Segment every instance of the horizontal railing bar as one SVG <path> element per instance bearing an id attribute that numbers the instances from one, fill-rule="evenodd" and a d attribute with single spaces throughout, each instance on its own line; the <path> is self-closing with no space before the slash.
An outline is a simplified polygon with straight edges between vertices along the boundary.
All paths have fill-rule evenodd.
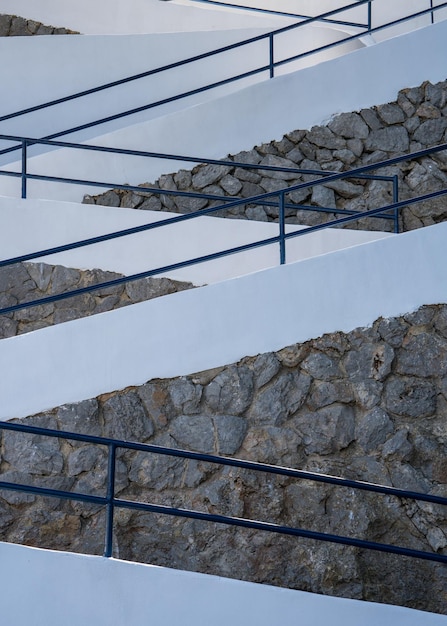
<path id="1" fill-rule="evenodd" d="M 71 492 L 43 487 L 34 486 L 8 482 L 0 481 L 0 490 L 3 489 L 11 491 L 15 491 L 28 493 L 41 496 L 51 497 L 68 500 L 72 500 L 89 503 L 103 505 L 107 505 L 107 498 L 88 494 L 82 494 L 75 492 Z"/>
<path id="2" fill-rule="evenodd" d="M 244 198 L 239 198 L 232 196 L 206 194 L 198 192 L 190 192 L 168 189 L 162 189 L 158 187 L 147 187 L 133 185 L 119 184 L 111 182 L 101 182 L 85 179 L 81 179 L 26 173 L 26 178 L 30 180 L 35 180 L 77 185 L 91 186 L 113 190 L 132 191 L 143 194 L 148 194 L 174 196 L 196 198 L 201 198 L 211 200 L 219 200 L 223 202 L 243 204 L 257 203 L 260 204 L 265 196 L 277 195 L 278 191 L 272 192 L 267 192 L 261 196 L 255 196 Z M 5 170 L 0 170 L 0 175 L 15 177 L 22 177 L 21 173 Z M 189 214 L 189 216 L 196 216 L 196 212 Z M 296 187 L 289 187 L 292 192 Z M 206 208 L 199 211 L 203 214 Z M 219 208 L 225 208 L 225 205 Z M 287 186 L 284 191 L 288 190 Z"/>
<path id="3" fill-rule="evenodd" d="M 63 439 L 67 439 L 105 446 L 113 445 L 117 448 L 169 456 L 250 470 L 329 484 L 403 498 L 425 501 L 442 505 L 447 505 L 447 498 L 367 482 L 336 477 L 330 475 L 245 460 L 164 447 L 152 444 L 146 444 L 91 435 L 85 435 L 71 432 L 32 426 L 10 422 L 0 422 L 0 430 L 6 430 Z"/>
<path id="4" fill-rule="evenodd" d="M 159 153 L 128 149 L 117 148 L 45 139 L 0 134 L 0 140 L 17 141 L 21 143 L 26 141 L 28 146 L 40 144 L 55 147 L 69 148 L 103 152 L 114 154 L 121 154 L 131 156 L 190 162 L 200 164 L 222 165 L 240 168 L 302 174 L 328 176 L 337 172 L 328 170 L 295 168 L 276 166 L 257 164 L 244 163 L 227 159 L 210 159 L 202 157 L 194 157 L 182 155 L 176 155 L 165 153 Z M 373 175 L 362 175 L 357 178 L 388 181 L 392 181 L 393 177 L 389 176 Z M 119 184 L 114 187 L 119 189 Z"/>
<path id="5" fill-rule="evenodd" d="M 289 203 L 284 204 L 285 209 L 292 209 L 297 211 L 316 212 L 334 214 L 357 215 L 360 213 L 356 210 L 346 209 L 339 209 L 331 207 L 322 207 L 310 205 L 304 205 Z M 260 201 L 258 204 L 261 206 L 278 207 L 278 204 L 272 201 L 273 202 Z M 388 215 L 384 214 L 382 215 L 376 215 L 377 218 L 384 219 L 393 220 L 395 217 Z M 287 189 L 284 194 L 287 195 Z M 388 210 L 385 206 L 384 210 Z"/>
<path id="6" fill-rule="evenodd" d="M 207 513 L 193 510 L 176 508 L 172 507 L 116 498 L 111 498 L 112 507 L 148 512 L 182 518 L 193 519 L 237 527 L 270 532 L 287 536 L 292 536 L 345 545 L 358 548 L 366 549 L 437 562 L 447 563 L 447 556 L 413 549 L 343 536 L 281 525 L 268 522 L 257 521 L 249 519 Z M 0 489 L 27 493 L 42 497 L 51 497 L 59 499 L 82 502 L 104 506 L 110 505 L 110 498 L 28 485 L 0 481 Z"/>
<path id="7" fill-rule="evenodd" d="M 368 0 L 360 0 L 353 4 L 324 13 L 320 15 L 295 24 L 284 27 L 256 36 L 210 51 L 156 68 L 138 74 L 114 81 L 89 89 L 44 103 L 6 115 L 0 116 L 0 122 L 43 109 L 104 90 L 156 74 L 165 71 L 191 63 L 257 42 L 283 32 L 326 18 L 349 9 L 358 7 L 368 2 Z"/>
<path id="8" fill-rule="evenodd" d="M 339 535 L 325 533 L 279 525 L 271 523 L 214 514 L 205 513 L 184 509 L 174 508 L 163 505 L 159 505 L 115 499 L 113 504 L 119 508 L 146 511 L 159 514 L 205 521 L 257 530 L 333 543 L 366 549 L 437 562 L 447 563 L 447 555 L 426 552 L 408 548 L 347 537 Z"/>
<path id="9" fill-rule="evenodd" d="M 200 3 L 209 4 L 236 9 L 245 10 L 249 11 L 276 15 L 284 17 L 291 17 L 303 19 L 308 19 L 313 16 L 303 15 L 270 9 L 262 8 L 223 2 L 224 1 L 212 0 L 192 0 L 193 2 Z M 355 22 L 325 19 L 324 18 L 320 21 L 332 24 L 357 27 L 365 28 L 369 25 Z"/>
<path id="10" fill-rule="evenodd" d="M 0 175 L 4 176 L 8 176 L 12 177 L 21 178 L 22 176 L 23 175 L 19 172 L 10 171 L 6 170 L 0 170 Z"/>

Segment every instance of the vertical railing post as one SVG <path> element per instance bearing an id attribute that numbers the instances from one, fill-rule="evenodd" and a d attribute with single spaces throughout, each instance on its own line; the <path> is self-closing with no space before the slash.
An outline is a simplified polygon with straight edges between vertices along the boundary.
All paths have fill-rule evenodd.
<path id="1" fill-rule="evenodd" d="M 281 192 L 279 195 L 279 221 L 280 253 L 280 265 L 285 264 L 286 260 L 286 250 L 285 246 L 286 242 L 285 237 L 285 193 Z"/>
<path id="2" fill-rule="evenodd" d="M 393 203 L 395 203 L 399 202 L 399 186 L 398 188 L 399 182 L 398 175 L 394 175 L 393 178 Z M 394 231 L 396 234 L 399 233 L 399 209 L 395 207 L 394 212 Z"/>
<path id="3" fill-rule="evenodd" d="M 270 74 L 270 78 L 274 78 L 274 38 L 273 33 L 269 33 L 269 60 Z"/>
<path id="4" fill-rule="evenodd" d="M 110 442 L 108 452 L 108 472 L 107 493 L 107 497 L 106 528 L 105 540 L 104 557 L 111 557 L 113 550 L 113 529 L 114 507 L 115 483 L 116 455 L 116 445 Z"/>
<path id="5" fill-rule="evenodd" d="M 22 159 L 21 182 L 21 195 L 22 199 L 26 199 L 27 195 L 27 140 L 22 140 Z"/>
<path id="6" fill-rule="evenodd" d="M 367 20 L 368 26 L 368 32 L 371 30 L 372 26 L 372 0 L 370 0 L 368 3 L 368 16 Z"/>
<path id="7" fill-rule="evenodd" d="M 431 11 L 431 22 L 433 25 L 434 21 L 434 11 Z M 430 0 L 430 8 L 433 8 L 434 4 L 433 6 L 433 0 Z"/>

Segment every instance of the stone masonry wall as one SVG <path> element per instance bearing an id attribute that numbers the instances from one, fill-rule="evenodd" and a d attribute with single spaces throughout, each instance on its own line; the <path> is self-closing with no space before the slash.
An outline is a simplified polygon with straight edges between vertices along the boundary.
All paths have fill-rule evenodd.
<path id="1" fill-rule="evenodd" d="M 336 172 L 345 171 L 447 142 L 447 81 L 434 85 L 428 82 L 418 87 L 400 91 L 395 102 L 336 116 L 325 126 L 317 126 L 309 130 L 296 130 L 286 135 L 280 140 L 257 146 L 251 150 L 227 157 L 237 162 L 304 169 L 320 169 Z M 279 189 L 312 179 L 309 175 L 300 176 L 295 174 L 245 169 L 223 165 L 202 165 L 190 171 L 184 170 L 162 176 L 155 182 L 142 185 L 168 190 L 192 191 L 214 195 L 246 198 Z M 380 207 L 392 202 L 392 188 L 389 182 L 349 179 L 322 186 L 291 192 L 286 199 L 290 204 L 361 211 Z M 401 200 L 444 188 L 447 184 L 447 151 L 435 155 L 374 172 L 383 175 L 398 175 Z M 83 202 L 152 210 L 165 210 L 184 213 L 200 210 L 213 205 L 204 198 L 188 198 L 121 191 L 114 189 L 97 196 L 86 196 Z M 447 220 L 447 201 L 445 197 L 403 209 L 401 216 L 401 229 L 409 230 Z M 277 222 L 278 212 L 276 207 L 249 205 L 221 211 L 215 215 Z M 287 222 L 312 225 L 336 218 L 334 213 L 309 212 L 298 208 L 286 210 Z M 347 224 L 347 228 L 365 228 L 371 230 L 392 230 L 392 221 L 368 219 Z"/>
<path id="2" fill-rule="evenodd" d="M 63 28 L 45 25 L 42 23 L 34 20 L 30 20 L 14 15 L 4 14 L 0 14 L 0 37 L 15 36 L 48 35 L 71 34 L 79 34 L 78 32 Z"/>
<path id="3" fill-rule="evenodd" d="M 106 288 L 52 303 L 20 310 L 0 317 L 0 339 L 28 332 L 51 325 L 107 311 L 194 287 L 191 283 L 176 281 L 166 278 L 149 277 L 124 284 Z M 80 270 L 41 263 L 22 263 L 0 269 L 0 308 L 7 307 L 80 288 L 120 278 L 121 274 L 99 270 Z"/>
<path id="4" fill-rule="evenodd" d="M 24 420 L 29 424 L 220 454 L 326 473 L 447 496 L 447 305 L 427 306 L 402 317 L 377 320 L 372 327 L 334 333 L 269 354 L 248 357 L 232 365 L 169 380 L 152 380 L 144 385 L 57 408 Z M 391 603 L 447 614 L 447 568 L 438 564 L 311 541 L 157 515 L 121 510 L 116 513 L 114 555 L 120 558 L 221 575 L 321 593 Z M 291 525 L 447 554 L 447 523 L 445 507 L 289 479 L 138 453 L 119 453 L 116 494 L 121 497 Z M 106 449 L 93 446 L 4 432 L 0 441 L 0 479 L 105 495 Z M 0 501 L 0 539 L 24 544 L 101 554 L 104 534 L 104 512 L 93 506 L 2 491 Z"/>

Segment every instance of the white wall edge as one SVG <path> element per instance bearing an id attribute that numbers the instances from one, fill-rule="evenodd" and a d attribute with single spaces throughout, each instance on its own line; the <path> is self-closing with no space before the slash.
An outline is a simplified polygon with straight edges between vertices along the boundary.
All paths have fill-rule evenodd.
<path id="1" fill-rule="evenodd" d="M 279 235 L 279 225 L 272 223 L 204 216 L 198 218 L 75 250 L 39 258 L 34 262 L 42 262 L 80 269 L 101 269 L 129 275 L 142 272 Z M 133 227 L 178 217 L 176 213 L 147 211 L 51 201 L 11 199 L 0 198 L 0 250 L 4 259 Z M 180 270 L 167 272 L 161 275 L 199 285 L 213 283 L 278 265 L 280 261 L 278 243 L 229 256 L 210 262 L 197 264 Z M 393 235 L 389 233 L 341 229 L 324 229 L 324 230 L 288 240 L 286 247 L 286 258 L 288 263 Z M 286 232 L 305 229 L 304 226 L 286 226 Z"/>
<path id="2" fill-rule="evenodd" d="M 96 626 L 158 624 L 165 626 L 191 625 L 200 626 L 225 626 L 238 623 L 247 626 L 270 626 L 277 624 L 289 626 L 376 626 L 380 623 L 398 626 L 446 626 L 446 616 L 395 606 L 338 598 L 195 573 L 98 557 L 36 549 L 12 544 L 0 543 L 2 603 L 2 618 L 6 624 L 17 626 L 84 626 L 91 623 Z"/>

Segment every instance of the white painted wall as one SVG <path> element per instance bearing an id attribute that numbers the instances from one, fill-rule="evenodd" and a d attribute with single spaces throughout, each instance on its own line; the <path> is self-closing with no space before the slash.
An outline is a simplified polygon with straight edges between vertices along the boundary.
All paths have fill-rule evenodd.
<path id="1" fill-rule="evenodd" d="M 93 397 L 100 394 L 143 383 L 150 379 L 184 375 L 234 362 L 245 356 L 271 351 L 334 331 L 347 331 L 370 324 L 380 316 L 389 317 L 411 311 L 424 304 L 447 302 L 447 281 L 445 277 L 447 222 L 437 225 L 284 266 L 266 270 L 199 289 L 181 292 L 114 311 L 46 328 L 0 341 L 0 398 L 0 419 L 26 416 L 48 408 Z"/>
<path id="2" fill-rule="evenodd" d="M 421 84 L 425 79 L 434 82 L 446 79 L 445 62 L 445 43 L 447 35 L 447 21 L 400 36 L 377 45 L 364 48 L 314 67 L 258 84 L 226 96 L 147 123 L 133 126 L 99 138 L 96 143 L 107 146 L 140 147 L 163 152 L 201 155 L 213 158 L 218 158 L 275 138 L 280 139 L 283 134 L 297 128 L 306 128 L 323 123 L 336 113 L 359 109 L 395 99 L 398 89 Z M 154 161 L 146 162 L 131 157 L 126 161 L 89 155 L 59 152 L 36 158 L 30 167 L 31 172 L 83 178 L 95 177 L 103 181 L 139 183 L 154 180 L 162 173 L 176 171 L 180 166 L 178 162 Z M 93 188 L 78 188 L 33 182 L 30 186 L 30 197 L 60 197 L 76 201 L 86 192 L 96 192 Z M 4 178 L 0 180 L 0 194 L 5 195 L 18 195 L 20 185 Z"/>
<path id="3" fill-rule="evenodd" d="M 0 556 L 2 563 L 0 582 L 2 593 L 2 619 L 4 624 L 19 626 L 84 626 L 89 623 L 98 626 L 139 626 L 157 624 L 161 626 L 226 626 L 231 623 L 248 626 L 272 626 L 277 623 L 286 626 L 375 626 L 379 624 L 398 626 L 446 626 L 446 616 L 399 607 L 331 597 L 246 582 L 93 556 L 48 551 L 11 544 L 0 543 Z"/>
<path id="4" fill-rule="evenodd" d="M 202 217 L 158 229 L 42 258 L 36 261 L 52 263 L 83 269 L 99 268 L 129 275 L 279 235 L 278 224 L 225 218 Z M 174 213 L 146 211 L 36 200 L 21 200 L 0 198 L 0 247 L 2 259 L 13 257 L 99 235 L 175 217 Z M 279 264 L 279 246 L 275 244 L 164 274 L 172 278 L 189 281 L 197 285 L 214 283 Z M 290 240 L 287 244 L 287 262 L 293 262 L 391 235 L 385 233 L 338 229 L 326 230 Z M 287 233 L 304 227 L 287 226 Z"/>

